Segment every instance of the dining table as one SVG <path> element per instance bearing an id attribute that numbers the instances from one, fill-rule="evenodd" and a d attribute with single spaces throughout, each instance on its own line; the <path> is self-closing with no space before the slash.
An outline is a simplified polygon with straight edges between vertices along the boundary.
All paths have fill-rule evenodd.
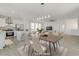
<path id="1" fill-rule="evenodd" d="M 61 33 L 58 33 L 58 35 L 55 35 L 51 33 L 46 34 L 48 33 L 41 33 L 40 35 L 40 39 L 45 41 L 49 42 L 49 44 L 50 56 L 52 55 L 52 49 L 51 51 L 52 47 L 51 44 L 53 44 L 54 49 L 53 49 L 55 53 L 56 51 L 56 45 L 54 45 L 58 43 L 60 46 L 59 41 L 63 36 L 59 34 Z"/>

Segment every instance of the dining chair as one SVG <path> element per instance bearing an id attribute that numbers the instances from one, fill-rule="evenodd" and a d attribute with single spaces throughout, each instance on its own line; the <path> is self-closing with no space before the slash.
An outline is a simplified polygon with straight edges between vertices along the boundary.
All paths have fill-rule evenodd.
<path id="1" fill-rule="evenodd" d="M 60 43 L 59 40 L 63 38 L 64 34 L 63 32 L 53 32 L 52 35 L 56 37 L 57 37 L 58 42 L 57 40 L 57 42 L 60 47 Z"/>
<path id="2" fill-rule="evenodd" d="M 54 54 L 54 52 L 56 51 L 56 42 L 57 42 L 57 36 L 53 35 L 52 33 L 49 33 L 47 39 L 46 40 L 49 41 L 49 49 L 51 54 L 52 54 L 51 51 L 53 45 L 53 54 Z M 51 43 L 53 43 L 51 44 Z M 54 44 L 52 45 L 52 44 Z"/>
<path id="3" fill-rule="evenodd" d="M 23 33 L 23 35 L 21 39 L 25 40 L 24 41 L 21 46 L 17 49 L 19 53 L 19 55 L 24 56 L 25 55 L 29 55 L 30 50 L 29 52 L 30 48 L 30 41 L 28 37 L 29 36 L 25 34 L 27 33 Z"/>
<path id="4" fill-rule="evenodd" d="M 58 40 L 56 44 L 57 46 L 57 43 L 59 47 L 60 45 L 60 41 L 59 43 L 60 39 L 62 39 L 64 37 L 64 33 L 62 32 L 61 32 L 56 35 Z M 54 34 L 53 33 L 53 35 L 54 35 Z"/>
<path id="5" fill-rule="evenodd" d="M 48 46 L 48 41 L 46 41 L 44 40 L 48 37 L 45 35 L 49 33 L 39 33 L 40 39 L 39 39 L 41 44 Z"/>
<path id="6" fill-rule="evenodd" d="M 46 53 L 47 48 L 45 46 L 41 45 L 40 40 L 39 42 L 39 37 L 37 36 L 33 36 L 35 37 L 32 37 L 31 45 L 32 49 L 31 55 L 39 55 L 43 55 L 43 53 Z M 36 53 L 37 54 L 35 54 L 35 53 Z"/>

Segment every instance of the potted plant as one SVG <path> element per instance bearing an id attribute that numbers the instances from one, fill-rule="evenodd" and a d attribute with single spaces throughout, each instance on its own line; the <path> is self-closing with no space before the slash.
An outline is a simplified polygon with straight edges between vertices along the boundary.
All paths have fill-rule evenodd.
<path id="1" fill-rule="evenodd" d="M 41 29 L 37 28 L 37 30 L 40 34 L 43 30 L 41 27 Z"/>

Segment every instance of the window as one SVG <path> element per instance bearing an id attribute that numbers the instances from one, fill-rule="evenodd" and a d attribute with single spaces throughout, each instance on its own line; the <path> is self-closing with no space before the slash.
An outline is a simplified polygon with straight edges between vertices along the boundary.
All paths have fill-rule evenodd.
<path id="1" fill-rule="evenodd" d="M 76 19 L 69 19 L 71 20 L 66 20 L 65 25 L 65 29 L 70 30 L 77 30 L 78 28 L 78 20 Z"/>
<path id="2" fill-rule="evenodd" d="M 37 31 L 37 27 L 39 29 L 41 29 L 41 24 L 39 23 L 31 23 L 31 31 Z"/>

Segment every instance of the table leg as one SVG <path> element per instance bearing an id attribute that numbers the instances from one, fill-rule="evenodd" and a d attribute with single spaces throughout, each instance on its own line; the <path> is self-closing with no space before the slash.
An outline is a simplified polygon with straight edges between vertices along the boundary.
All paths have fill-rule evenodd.
<path id="1" fill-rule="evenodd" d="M 58 44 L 60 47 L 60 42 L 58 40 Z"/>
<path id="2" fill-rule="evenodd" d="M 51 48 L 51 42 L 49 42 L 49 44 L 50 56 L 52 55 Z"/>
<path id="3" fill-rule="evenodd" d="M 30 49 L 30 45 L 28 48 L 28 55 L 29 57 Z"/>
<path id="4" fill-rule="evenodd" d="M 56 47 L 54 42 L 52 43 L 54 48 L 54 54 L 56 51 Z"/>
<path id="5" fill-rule="evenodd" d="M 32 57 L 33 55 L 34 50 L 32 48 L 31 55 Z"/>
<path id="6" fill-rule="evenodd" d="M 48 47 L 47 44 L 48 42 L 46 40 L 46 47 Z M 48 52 L 46 49 L 46 54 Z"/>

